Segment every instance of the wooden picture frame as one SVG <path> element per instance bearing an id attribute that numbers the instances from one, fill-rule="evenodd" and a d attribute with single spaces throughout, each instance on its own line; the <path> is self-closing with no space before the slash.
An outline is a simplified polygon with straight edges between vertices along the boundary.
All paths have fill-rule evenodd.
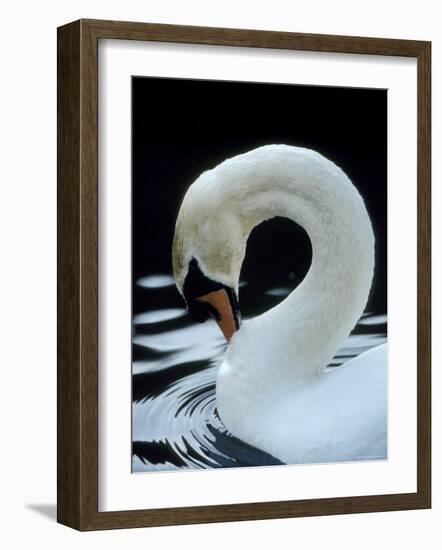
<path id="1" fill-rule="evenodd" d="M 58 462 L 58 522 L 80 530 L 90 530 L 262 519 L 429 508 L 431 504 L 430 393 L 430 238 L 430 89 L 431 46 L 430 42 L 387 39 L 321 35 L 94 20 L 80 20 L 58 28 Z M 417 492 L 411 493 L 222 505 L 107 512 L 98 512 L 98 216 L 97 167 L 98 145 L 98 41 L 102 38 L 278 49 L 410 57 L 417 58 L 418 76 L 418 198 L 418 288 L 417 473 Z"/>

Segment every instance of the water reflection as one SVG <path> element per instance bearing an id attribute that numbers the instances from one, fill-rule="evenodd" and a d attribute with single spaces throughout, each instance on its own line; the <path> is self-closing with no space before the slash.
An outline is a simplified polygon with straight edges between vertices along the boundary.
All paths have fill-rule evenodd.
<path id="1" fill-rule="evenodd" d="M 225 341 L 214 323 L 197 324 L 192 322 L 183 308 L 170 275 L 158 274 L 139 279 L 134 289 L 134 303 L 142 304 L 145 310 L 133 316 L 133 472 L 280 464 L 277 459 L 238 440 L 225 429 L 216 413 L 215 384 L 217 369 L 225 353 Z M 343 346 L 336 354 L 330 366 L 337 367 L 352 357 L 386 341 L 387 317 L 381 312 L 365 314 Z M 289 279 L 272 288 L 262 289 L 245 282 L 241 283 L 240 300 L 244 319 L 256 315 L 277 304 L 291 291 Z"/>
<path id="2" fill-rule="evenodd" d="M 151 275 L 143 277 L 137 280 L 137 286 L 148 288 L 160 288 L 174 285 L 174 280 L 172 276 L 167 274 L 158 274 L 156 275 Z"/>

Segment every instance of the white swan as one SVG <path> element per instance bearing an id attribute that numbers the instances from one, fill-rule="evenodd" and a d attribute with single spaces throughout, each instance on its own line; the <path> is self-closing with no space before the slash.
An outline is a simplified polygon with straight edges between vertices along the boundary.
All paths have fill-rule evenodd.
<path id="1" fill-rule="evenodd" d="M 230 344 L 218 374 L 216 388 L 217 409 L 223 423 L 233 435 L 287 463 L 307 463 L 354 460 L 385 459 L 387 454 L 387 345 L 375 348 L 334 369 L 326 368 L 338 348 L 358 321 L 366 304 L 374 271 L 374 237 L 371 223 L 361 196 L 340 168 L 313 150 L 283 145 L 268 145 L 229 159 L 201 175 L 189 188 L 182 203 L 176 223 L 173 251 L 174 278 L 192 316 L 199 322 L 214 316 Z M 276 215 L 292 219 L 304 228 L 310 237 L 313 253 L 311 267 L 301 284 L 279 305 L 257 317 L 239 325 L 237 302 L 239 276 L 249 234 L 256 225 Z"/>

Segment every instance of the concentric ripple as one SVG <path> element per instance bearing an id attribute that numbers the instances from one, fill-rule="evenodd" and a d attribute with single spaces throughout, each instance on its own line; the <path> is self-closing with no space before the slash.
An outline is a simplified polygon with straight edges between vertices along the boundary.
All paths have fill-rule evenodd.
<path id="1" fill-rule="evenodd" d="M 215 389 L 216 374 L 225 352 L 225 341 L 214 323 L 195 324 L 184 313 L 181 300 L 167 275 L 153 275 L 140 279 L 134 290 L 134 302 L 147 307 L 134 315 L 133 332 L 133 455 L 132 472 L 267 465 L 281 464 L 277 459 L 244 443 L 231 435 L 223 426 L 216 412 Z M 386 341 L 387 319 L 383 311 L 364 315 L 330 365 L 336 367 L 351 358 Z M 291 291 L 286 281 L 280 286 L 263 290 L 245 282 L 241 288 L 240 301 L 244 317 L 253 316 L 275 305 Z"/>

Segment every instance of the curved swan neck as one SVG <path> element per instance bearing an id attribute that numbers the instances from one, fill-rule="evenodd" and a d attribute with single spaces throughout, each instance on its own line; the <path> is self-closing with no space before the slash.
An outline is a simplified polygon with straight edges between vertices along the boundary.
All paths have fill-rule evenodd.
<path id="1" fill-rule="evenodd" d="M 312 264 L 303 282 L 279 305 L 260 316 L 246 323 L 233 340 L 227 357 L 241 363 L 242 349 L 256 349 L 263 345 L 264 368 L 268 368 L 268 362 L 273 356 L 272 365 L 273 372 L 290 370 L 290 376 L 318 373 L 326 366 L 343 340 L 353 328 L 363 311 L 369 294 L 374 269 L 374 240 L 372 228 L 363 200 L 346 175 L 334 164 L 313 151 L 287 146 L 268 146 L 228 160 L 217 168 L 225 186 L 220 186 L 224 206 L 234 213 L 242 229 L 244 246 L 250 231 L 262 221 L 277 216 L 287 217 L 302 226 L 310 237 L 312 248 Z M 261 343 L 241 345 L 241 341 L 249 338 Z M 256 375 L 260 360 L 250 366 Z M 236 177 L 228 178 L 228 172 L 235 173 Z"/>

